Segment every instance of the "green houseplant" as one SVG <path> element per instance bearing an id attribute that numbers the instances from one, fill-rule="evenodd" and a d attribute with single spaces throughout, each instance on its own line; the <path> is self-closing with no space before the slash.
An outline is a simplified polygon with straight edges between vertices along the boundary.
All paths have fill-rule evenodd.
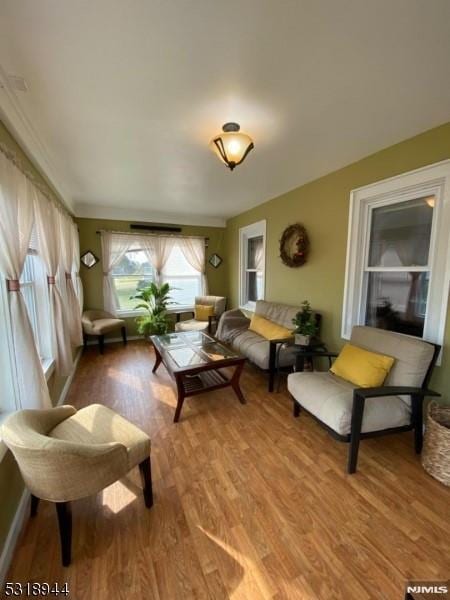
<path id="1" fill-rule="evenodd" d="M 138 293 L 131 297 L 141 301 L 134 309 L 144 309 L 147 313 L 136 318 L 137 328 L 138 332 L 146 337 L 153 335 L 162 335 L 168 332 L 170 324 L 170 318 L 167 312 L 168 305 L 173 303 L 170 300 L 170 285 L 167 283 L 159 284 L 152 282 L 150 284 L 138 290 Z"/>
<path id="2" fill-rule="evenodd" d="M 292 320 L 292 322 L 296 327 L 295 332 L 295 343 L 299 345 L 305 346 L 309 345 L 311 338 L 317 334 L 318 328 L 315 315 L 312 310 L 309 302 L 305 300 L 301 305 L 301 309 Z"/>

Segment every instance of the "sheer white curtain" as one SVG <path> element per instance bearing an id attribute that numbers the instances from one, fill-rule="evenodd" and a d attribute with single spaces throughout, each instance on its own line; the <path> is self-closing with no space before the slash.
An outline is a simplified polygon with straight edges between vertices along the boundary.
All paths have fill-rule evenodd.
<path id="1" fill-rule="evenodd" d="M 187 237 L 185 238 L 178 238 L 179 245 L 186 259 L 193 268 L 202 274 L 202 295 L 208 295 L 208 284 L 206 274 L 205 240 L 201 238 L 191 238 Z"/>
<path id="2" fill-rule="evenodd" d="M 60 242 L 61 262 L 62 274 L 61 272 L 62 284 L 63 286 L 65 281 L 65 294 L 67 301 L 67 310 L 66 312 L 71 344 L 75 347 L 80 346 L 83 342 L 81 319 L 81 312 L 79 303 L 72 280 L 73 252 L 73 234 L 72 230 L 73 222 L 71 218 L 59 210 Z"/>
<path id="3" fill-rule="evenodd" d="M 131 235 L 111 233 L 112 232 L 101 232 L 101 239 L 103 266 L 103 295 L 104 309 L 112 314 L 116 314 L 119 307 L 117 297 L 115 292 L 113 279 L 111 273 L 114 267 L 118 264 L 125 254 L 131 247 L 136 238 Z"/>
<path id="4" fill-rule="evenodd" d="M 152 264 L 156 271 L 157 279 L 158 284 L 162 283 L 162 279 L 161 274 L 166 263 L 175 244 L 176 238 L 172 237 L 154 236 L 137 236 L 136 242 L 138 245 L 144 252 L 148 261 Z"/>
<path id="5" fill-rule="evenodd" d="M 72 352 L 70 340 L 70 330 L 67 319 L 67 311 L 64 307 L 60 289 L 57 283 L 57 275 L 60 264 L 61 251 L 60 238 L 60 219 L 58 209 L 38 191 L 35 195 L 34 208 L 38 247 L 38 252 L 44 263 L 47 271 L 47 275 L 52 323 L 51 327 L 52 345 L 58 374 L 63 375 L 70 374 L 73 364 Z"/>
<path id="6" fill-rule="evenodd" d="M 78 300 L 80 312 L 80 315 L 83 311 L 84 297 L 82 281 L 80 275 L 80 249 L 78 228 L 76 223 L 72 223 L 71 227 L 72 235 L 72 272 L 74 279 L 74 284 L 75 290 Z"/>
<path id="7" fill-rule="evenodd" d="M 34 218 L 33 213 L 33 204 L 34 190 L 30 182 L 4 154 L 0 152 L 0 238 L 3 242 L 0 246 L 0 273 L 6 281 L 8 292 L 12 331 L 14 356 L 16 365 L 17 384 L 22 408 L 45 408 L 52 407 L 45 378 L 22 294 L 19 282 L 27 252 Z"/>

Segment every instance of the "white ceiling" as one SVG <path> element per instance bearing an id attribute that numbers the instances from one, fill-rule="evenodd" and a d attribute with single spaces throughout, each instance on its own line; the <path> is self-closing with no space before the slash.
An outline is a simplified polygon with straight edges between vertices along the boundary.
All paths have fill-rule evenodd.
<path id="1" fill-rule="evenodd" d="M 450 119 L 450 0 L 98 0 L 0 0 L 0 59 L 1 69 L 0 109 L 4 118 L 78 215 L 220 225 L 224 219 L 371 153 Z M 209 140 L 228 119 L 236 121 L 254 138 L 255 148 L 243 164 L 231 173 L 208 149 Z M 29 88 L 27 93 L 10 90 L 4 76 L 14 74 L 25 78 Z"/>

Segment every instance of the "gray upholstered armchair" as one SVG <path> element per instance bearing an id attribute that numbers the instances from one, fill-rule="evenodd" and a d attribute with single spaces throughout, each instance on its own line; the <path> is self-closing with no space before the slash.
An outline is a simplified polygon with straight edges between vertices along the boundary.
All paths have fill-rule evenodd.
<path id="1" fill-rule="evenodd" d="M 294 400 L 294 416 L 298 417 L 302 409 L 306 410 L 328 430 L 335 439 L 350 443 L 347 469 L 350 474 L 356 472 L 360 439 L 410 430 L 414 430 L 416 452 L 420 454 L 422 447 L 423 423 L 422 406 L 425 396 L 440 396 L 427 388 L 440 348 L 436 345 L 417 338 L 394 332 L 365 326 L 355 326 L 352 331 L 350 342 L 354 345 L 373 352 L 393 357 L 395 361 L 382 387 L 359 387 L 329 372 L 296 372 L 288 376 L 288 389 Z M 336 357 L 334 353 L 322 352 L 321 357 Z M 301 356 L 308 357 L 306 352 Z"/>
<path id="2" fill-rule="evenodd" d="M 197 296 L 195 299 L 195 305 L 209 306 L 213 306 L 214 310 L 212 315 L 208 317 L 208 320 L 202 321 L 197 320 L 194 318 L 181 321 L 179 319 L 181 313 L 177 313 L 177 321 L 175 325 L 175 331 L 183 332 L 194 331 L 208 331 L 208 333 L 212 333 L 213 325 L 218 323 L 221 316 L 224 312 L 226 308 L 226 298 L 219 296 Z"/>
<path id="3" fill-rule="evenodd" d="M 103 354 L 104 348 L 104 336 L 108 333 L 120 329 L 124 345 L 127 343 L 127 339 L 125 321 L 116 317 L 107 311 L 96 309 L 83 311 L 82 320 L 84 347 L 85 349 L 87 345 L 88 336 L 94 336 L 98 338 L 99 348 L 101 354 Z"/>
<path id="4" fill-rule="evenodd" d="M 143 490 L 146 507 L 150 508 L 153 503 L 150 456 L 150 438 L 138 428 L 108 408 L 96 403 L 78 411 L 73 406 L 63 406 L 47 410 L 25 410 L 16 412 L 6 419 L 2 427 L 2 438 L 15 457 L 25 483 L 31 494 L 31 515 L 36 516 L 39 498 L 56 503 L 60 534 L 63 566 L 68 566 L 71 561 L 72 520 L 70 502 L 96 493 L 123 477 L 135 466 L 139 465 L 143 482 Z"/>

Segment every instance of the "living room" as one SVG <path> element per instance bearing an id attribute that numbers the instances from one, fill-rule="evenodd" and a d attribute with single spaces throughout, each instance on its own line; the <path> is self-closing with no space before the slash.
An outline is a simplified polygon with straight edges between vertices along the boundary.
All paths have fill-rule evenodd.
<path id="1" fill-rule="evenodd" d="M 253 0 L 223 4 L 206 0 L 122 3 L 112 0 L 98 2 L 3 0 L 0 7 L 0 278 L 0 597 L 137 598 L 165 599 L 216 598 L 384 599 L 450 597 L 450 377 L 448 299 L 450 273 L 450 52 L 448 0 L 291 1 Z"/>

